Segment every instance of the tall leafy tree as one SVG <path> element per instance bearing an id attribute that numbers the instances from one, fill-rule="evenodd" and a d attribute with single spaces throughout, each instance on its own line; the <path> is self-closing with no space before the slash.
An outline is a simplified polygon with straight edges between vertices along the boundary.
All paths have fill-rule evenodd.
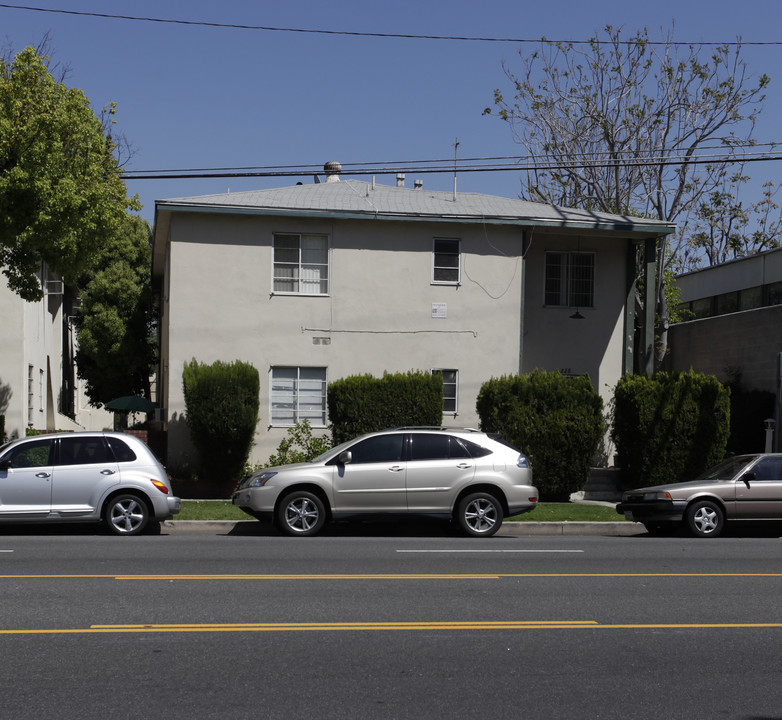
<path id="1" fill-rule="evenodd" d="M 76 358 L 79 376 L 86 380 L 86 391 L 92 405 L 99 405 L 117 397 L 132 395 L 150 396 L 150 376 L 156 359 L 155 314 L 151 286 L 151 259 L 150 228 L 141 217 L 126 215 L 116 234 L 105 238 L 94 259 L 94 269 L 80 278 L 81 302 L 78 318 L 78 347 Z"/>
<path id="2" fill-rule="evenodd" d="M 47 59 L 28 46 L 13 58 L 0 61 L 0 265 L 11 289 L 27 300 L 37 300 L 43 296 L 39 278 L 42 261 L 72 285 L 82 271 L 89 268 L 105 238 L 116 236 L 128 209 L 137 208 L 137 200 L 129 200 L 114 151 L 116 147 L 101 118 L 96 116 L 83 92 L 58 82 L 49 71 Z"/>
<path id="3" fill-rule="evenodd" d="M 531 168 L 522 179 L 522 198 L 606 212 L 649 217 L 677 223 L 678 230 L 672 241 L 660 240 L 657 247 L 658 273 L 656 292 L 658 327 L 658 361 L 666 351 L 669 313 L 665 290 L 665 270 L 680 261 L 688 244 L 697 209 L 723 186 L 727 174 L 736 174 L 726 162 L 700 163 L 697 152 L 708 149 L 739 162 L 739 148 L 752 143 L 752 133 L 768 77 L 751 77 L 742 58 L 740 45 L 715 47 L 709 50 L 675 43 L 669 31 L 660 42 L 650 42 L 646 29 L 626 38 L 620 29 L 610 27 L 584 45 L 543 40 L 537 53 L 520 53 L 521 70 L 503 67 L 513 89 L 511 97 L 496 89 L 493 108 L 486 109 L 509 123 L 515 140 L 529 157 Z"/>

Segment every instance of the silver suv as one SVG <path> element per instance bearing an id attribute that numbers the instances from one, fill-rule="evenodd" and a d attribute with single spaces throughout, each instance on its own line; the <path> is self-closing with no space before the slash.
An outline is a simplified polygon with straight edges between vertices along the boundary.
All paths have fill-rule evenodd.
<path id="1" fill-rule="evenodd" d="M 464 533 L 471 536 L 488 537 L 498 532 L 504 518 L 535 509 L 539 493 L 532 483 L 532 471 L 526 456 L 496 437 L 471 429 L 403 427 L 365 435 L 333 448 L 309 462 L 263 469 L 243 478 L 233 497 L 233 504 L 260 520 L 272 521 L 286 534 L 296 536 L 314 535 L 321 530 L 326 520 L 381 515 L 413 515 L 452 518 Z"/>
<path id="2" fill-rule="evenodd" d="M 179 512 L 182 501 L 174 496 L 165 470 L 144 442 L 130 434 L 103 432 L 82 432 L 39 435 L 13 441 L 0 448 L 0 521 L 18 522 L 84 522 L 104 520 L 109 530 L 120 535 L 137 535 L 148 526 Z"/>

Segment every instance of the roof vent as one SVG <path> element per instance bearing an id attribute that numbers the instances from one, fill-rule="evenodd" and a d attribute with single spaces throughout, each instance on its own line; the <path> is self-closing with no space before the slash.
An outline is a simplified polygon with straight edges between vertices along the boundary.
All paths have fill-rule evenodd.
<path id="1" fill-rule="evenodd" d="M 421 179 L 416 179 L 414 182 L 414 189 L 419 190 L 421 190 L 423 185 L 423 180 Z"/>
<path id="2" fill-rule="evenodd" d="M 324 166 L 324 171 L 326 175 L 326 182 L 339 182 L 339 176 L 342 171 L 342 167 L 340 163 L 336 161 L 328 161 Z"/>
<path id="3" fill-rule="evenodd" d="M 397 187 L 404 187 L 405 183 L 405 174 L 401 173 L 398 173 L 396 177 L 396 181 Z"/>

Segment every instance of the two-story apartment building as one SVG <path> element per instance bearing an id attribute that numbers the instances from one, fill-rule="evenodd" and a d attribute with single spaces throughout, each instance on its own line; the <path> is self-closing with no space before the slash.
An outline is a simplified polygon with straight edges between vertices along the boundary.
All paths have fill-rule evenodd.
<path id="1" fill-rule="evenodd" d="M 152 272 L 161 297 L 160 402 L 167 423 L 170 467 L 186 466 L 193 455 L 184 418 L 182 372 L 185 362 L 246 361 L 261 372 L 261 416 L 252 460 L 268 459 L 290 426 L 306 418 L 316 428 L 327 428 L 327 386 L 330 381 L 354 374 L 423 370 L 442 373 L 445 387 L 444 423 L 477 427 L 475 400 L 482 383 L 490 378 L 541 368 L 590 376 L 596 389 L 607 396 L 623 372 L 632 368 L 634 309 L 634 266 L 636 245 L 674 231 L 668 223 L 581 211 L 486 195 L 439 192 L 353 180 L 338 180 L 338 165 L 325 182 L 274 189 L 157 201 Z"/>

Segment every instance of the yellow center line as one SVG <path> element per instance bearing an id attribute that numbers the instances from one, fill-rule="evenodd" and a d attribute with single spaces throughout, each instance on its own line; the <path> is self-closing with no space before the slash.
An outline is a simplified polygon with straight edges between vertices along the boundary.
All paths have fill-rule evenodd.
<path id="1" fill-rule="evenodd" d="M 746 578 L 750 577 L 773 578 L 782 577 L 782 573 L 705 573 L 701 572 L 683 573 L 663 572 L 665 573 L 516 573 L 462 574 L 424 573 L 402 574 L 395 573 L 365 574 L 346 573 L 342 574 L 26 574 L 0 575 L 0 580 L 19 579 L 92 579 L 135 580 L 489 580 L 523 578 L 704 578 L 712 577 L 725 578 Z"/>
<path id="2" fill-rule="evenodd" d="M 782 629 L 782 623 L 697 623 L 675 624 L 668 623 L 636 624 L 600 624 L 594 621 L 455 621 L 451 622 L 350 622 L 328 623 L 250 623 L 98 625 L 82 628 L 50 629 L 14 629 L 0 630 L 0 635 L 76 634 L 135 633 L 278 632 L 379 631 L 495 630 L 633 630 L 664 629 L 678 630 L 685 629 Z"/>

